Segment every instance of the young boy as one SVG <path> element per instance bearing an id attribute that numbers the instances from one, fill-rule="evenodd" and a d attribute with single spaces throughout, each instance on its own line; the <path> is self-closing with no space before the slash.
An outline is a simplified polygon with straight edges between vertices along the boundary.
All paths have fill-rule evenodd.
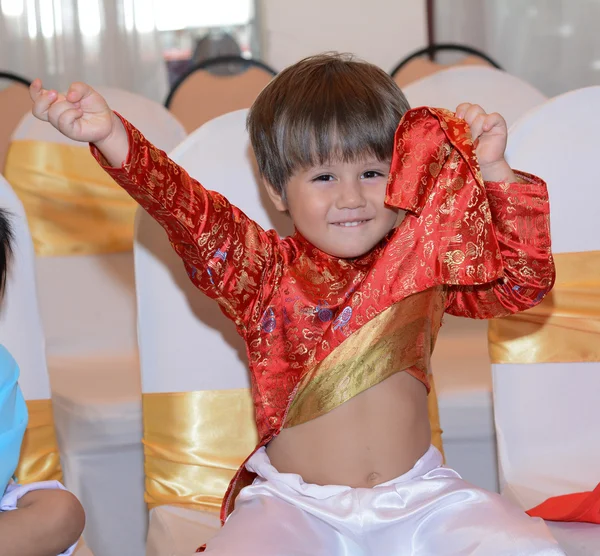
<path id="1" fill-rule="evenodd" d="M 0 344 L 0 556 L 54 556 L 58 554 L 71 555 L 84 527 L 84 512 L 78 500 L 56 481 L 50 481 L 21 486 L 11 480 L 18 463 L 21 444 L 28 420 L 27 408 L 17 382 L 19 371 L 15 361 L 4 347 Z M 0 296 L 3 292 L 6 280 L 8 259 L 11 252 L 12 233 L 6 212 L 0 208 Z"/>
<path id="2" fill-rule="evenodd" d="M 441 454 L 431 446 L 427 407 L 429 358 L 444 311 L 476 318 L 489 318 L 522 310 L 538 303 L 552 286 L 554 273 L 550 250 L 547 194 L 543 181 L 525 174 L 515 175 L 503 158 L 508 130 L 502 117 L 470 104 L 459 105 L 457 114 L 426 108 L 411 110 L 394 81 L 377 67 L 339 55 L 321 55 L 304 60 L 284 70 L 261 92 L 250 112 L 247 126 L 264 184 L 277 210 L 289 212 L 297 232 L 281 240 L 274 231 L 264 231 L 218 193 L 208 191 L 108 107 L 102 97 L 85 84 L 73 83 L 66 96 L 43 89 L 39 79 L 32 84 L 33 113 L 73 139 L 92 143 L 92 151 L 107 172 L 165 228 L 193 283 L 219 303 L 246 341 L 260 444 L 232 480 L 221 511 L 225 526 L 208 544 L 205 552 L 217 555 L 437 555 L 563 554 L 542 522 L 533 520 L 499 496 L 468 485 L 454 471 L 442 466 Z"/>

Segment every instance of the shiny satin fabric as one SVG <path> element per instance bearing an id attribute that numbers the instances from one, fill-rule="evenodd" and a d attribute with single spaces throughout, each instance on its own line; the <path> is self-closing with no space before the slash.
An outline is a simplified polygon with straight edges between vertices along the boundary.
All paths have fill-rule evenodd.
<path id="1" fill-rule="evenodd" d="M 20 459 L 15 474 L 20 484 L 26 484 L 51 480 L 62 481 L 62 472 L 60 462 L 60 457 L 56 439 L 51 399 L 31 400 L 26 401 L 29 417 L 28 425 L 22 442 Z"/>
<path id="2" fill-rule="evenodd" d="M 455 471 L 442 466 L 442 455 L 432 446 L 408 473 L 374 488 L 354 488 L 335 485 L 320 486 L 305 483 L 299 475 L 279 473 L 271 464 L 263 447 L 246 464 L 258 476 L 252 485 L 241 491 L 236 501 L 236 510 L 229 516 L 225 528 L 208 542 L 205 554 L 225 555 L 254 554 L 265 556 L 298 556 L 308 554 L 316 556 L 480 556 L 560 556 L 564 555 L 542 520 L 530 518 L 519 508 L 497 494 L 469 485 Z"/>
<path id="3" fill-rule="evenodd" d="M 521 313 L 490 321 L 488 337 L 491 362 L 497 364 L 511 363 L 596 362 L 600 361 L 600 251 L 575 253 L 564 253 L 555 255 L 557 274 L 554 289 L 539 305 Z"/>
<path id="4" fill-rule="evenodd" d="M 134 217 L 137 205 L 98 167 L 87 148 L 43 141 L 18 140 L 12 142 L 6 161 L 5 176 L 24 206 L 37 255 L 48 256 L 100 254 L 132 250 Z"/>
<path id="5" fill-rule="evenodd" d="M 143 394 L 144 448 L 146 485 L 145 498 L 149 508 L 161 505 L 174 505 L 217 512 L 220 508 L 224 494 L 235 472 L 258 442 L 252 398 L 248 389 Z"/>

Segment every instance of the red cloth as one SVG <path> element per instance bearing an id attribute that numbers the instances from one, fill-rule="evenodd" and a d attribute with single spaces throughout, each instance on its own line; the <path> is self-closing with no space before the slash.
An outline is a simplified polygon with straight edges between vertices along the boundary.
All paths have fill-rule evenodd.
<path id="1" fill-rule="evenodd" d="M 550 498 L 527 512 L 531 517 L 539 517 L 549 521 L 574 522 L 584 522 L 596 524 L 600 524 L 600 484 L 592 491 L 558 496 Z"/>
<path id="2" fill-rule="evenodd" d="M 217 192 L 209 191 L 145 139 L 130 123 L 123 121 L 129 137 L 130 152 L 122 168 L 109 168 L 93 145 L 92 152 L 108 173 L 165 228 L 194 285 L 219 303 L 225 314 L 234 321 L 247 346 L 260 447 L 265 445 L 282 430 L 286 414 L 302 377 L 358 329 L 381 312 L 411 295 L 432 288 L 439 288 L 439 301 L 448 313 L 475 318 L 490 318 L 521 311 L 538 303 L 553 285 L 554 268 L 550 251 L 548 196 L 544 182 L 524 175 L 523 183 L 482 183 L 467 124 L 447 111 L 423 108 L 407 112 L 397 130 L 386 203 L 409 211 L 405 219 L 370 252 L 355 260 L 340 260 L 317 249 L 298 234 L 281 240 L 275 231 L 265 231 Z M 237 492 L 253 478 L 242 465 L 230 485 L 222 509 L 222 519 L 228 515 Z M 427 384 L 426 375 L 414 374 Z"/>

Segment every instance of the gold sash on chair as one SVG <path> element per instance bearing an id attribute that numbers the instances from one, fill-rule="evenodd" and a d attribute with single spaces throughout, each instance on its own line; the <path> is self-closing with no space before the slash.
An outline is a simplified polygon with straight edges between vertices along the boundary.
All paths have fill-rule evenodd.
<path id="1" fill-rule="evenodd" d="M 136 204 L 101 168 L 93 158 L 88 148 L 42 141 L 18 140 L 12 142 L 6 161 L 5 175 L 24 206 L 37 255 L 48 256 L 97 254 L 131 250 L 133 242 L 133 227 Z"/>
<path id="2" fill-rule="evenodd" d="M 249 389 L 241 389 L 147 394 L 143 395 L 144 444 L 146 485 L 145 499 L 150 509 L 160 505 L 174 505 L 203 510 L 218 511 L 227 488 L 236 471 L 258 443 L 258 436 L 254 420 L 254 409 Z M 229 439 L 225 444 L 222 439 Z"/>
<path id="3" fill-rule="evenodd" d="M 491 363 L 511 363 L 515 364 L 565 362 L 600 362 L 600 251 L 555 254 L 557 274 L 555 287 L 547 297 L 537 306 L 527 311 L 507 317 L 490 321 L 488 334 Z"/>
<path id="4" fill-rule="evenodd" d="M 52 404 L 50 398 L 40 400 L 30 400 L 26 402 L 29 415 L 28 425 L 23 439 L 19 463 L 15 475 L 21 484 L 50 480 L 62 481 L 62 473 L 58 448 L 56 440 Z"/>

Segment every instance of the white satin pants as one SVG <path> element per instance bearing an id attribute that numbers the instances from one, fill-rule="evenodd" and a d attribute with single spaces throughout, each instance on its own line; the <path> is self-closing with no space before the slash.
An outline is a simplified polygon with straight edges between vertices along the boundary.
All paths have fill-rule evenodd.
<path id="1" fill-rule="evenodd" d="M 433 445 L 409 472 L 391 481 L 372 488 L 354 488 L 343 486 L 320 486 L 305 483 L 299 475 L 279 473 L 271 464 L 264 448 L 258 451 L 247 463 L 247 468 L 259 475 L 253 484 L 242 490 L 236 501 L 236 508 L 222 529 L 208 544 L 206 553 L 218 556 L 451 556 L 476 555 L 481 556 L 564 555 L 543 521 L 529 517 L 522 510 L 500 496 L 468 484 L 455 471 L 443 466 L 441 453 Z"/>

